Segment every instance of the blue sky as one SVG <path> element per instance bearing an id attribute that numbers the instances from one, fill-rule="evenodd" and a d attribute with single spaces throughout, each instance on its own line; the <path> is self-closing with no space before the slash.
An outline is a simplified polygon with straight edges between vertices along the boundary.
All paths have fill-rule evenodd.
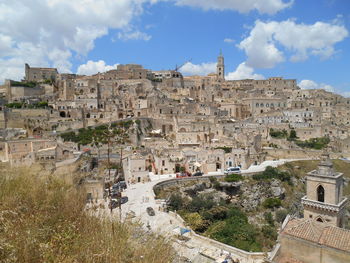
<path id="1" fill-rule="evenodd" d="M 113 68 L 118 64 L 137 63 L 154 70 L 171 69 L 191 59 L 181 70 L 185 75 L 198 74 L 206 74 L 215 70 L 216 57 L 221 49 L 225 57 L 227 79 L 254 78 L 265 78 L 273 76 L 282 76 L 286 78 L 296 78 L 302 88 L 323 88 L 350 96 L 350 1 L 346 0 L 165 0 L 21 0 L 6 1 L 0 0 L 0 50 L 0 81 L 6 78 L 20 79 L 23 75 L 24 61 L 34 66 L 57 66 L 60 72 L 91 74 Z"/>

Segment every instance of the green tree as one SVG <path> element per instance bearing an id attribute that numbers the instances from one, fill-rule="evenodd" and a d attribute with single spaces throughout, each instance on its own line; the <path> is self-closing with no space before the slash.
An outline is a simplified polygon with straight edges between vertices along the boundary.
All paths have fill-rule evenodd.
<path id="1" fill-rule="evenodd" d="M 184 216 L 184 219 L 194 231 L 198 231 L 201 232 L 205 231 L 208 226 L 208 222 L 202 218 L 200 214 L 196 212 L 192 213 L 189 213 Z"/>
<path id="2" fill-rule="evenodd" d="M 288 214 L 288 211 L 284 209 L 280 210 L 279 209 L 276 213 L 276 220 L 277 222 L 282 223 L 285 219 Z"/>
<path id="3" fill-rule="evenodd" d="M 263 207 L 268 208 L 274 209 L 272 208 L 280 207 L 282 203 L 280 199 L 278 198 L 267 198 L 263 203 Z"/>
<path id="4" fill-rule="evenodd" d="M 228 182 L 237 182 L 243 180 L 243 179 L 242 175 L 238 174 L 230 174 L 232 175 L 228 175 L 225 177 L 225 181 Z"/>
<path id="5" fill-rule="evenodd" d="M 289 138 L 288 139 L 292 141 L 296 140 L 298 138 L 295 130 L 293 129 L 291 130 L 290 131 Z"/>
<path id="6" fill-rule="evenodd" d="M 168 201 L 168 205 L 171 210 L 179 210 L 183 208 L 184 203 L 183 199 L 181 195 L 177 193 L 175 193 L 170 196 Z"/>
<path id="7" fill-rule="evenodd" d="M 246 215 L 237 208 L 231 208 L 228 212 L 228 218 L 217 228 L 215 232 L 209 236 L 219 241 L 239 248 L 248 251 L 261 251 L 261 245 L 257 242 L 257 237 L 259 233 L 257 229 L 252 225 L 248 223 L 248 219 Z"/>
<path id="8" fill-rule="evenodd" d="M 273 216 L 271 212 L 265 212 L 264 214 L 264 218 L 267 223 L 271 226 L 274 226 L 274 221 Z"/>

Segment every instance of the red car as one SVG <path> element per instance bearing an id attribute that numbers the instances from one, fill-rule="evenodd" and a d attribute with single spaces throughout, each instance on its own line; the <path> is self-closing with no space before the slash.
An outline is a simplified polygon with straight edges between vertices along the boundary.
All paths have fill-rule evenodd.
<path id="1" fill-rule="evenodd" d="M 176 174 L 176 178 L 179 178 L 190 177 L 192 174 L 188 172 L 181 172 L 183 173 L 178 173 Z"/>

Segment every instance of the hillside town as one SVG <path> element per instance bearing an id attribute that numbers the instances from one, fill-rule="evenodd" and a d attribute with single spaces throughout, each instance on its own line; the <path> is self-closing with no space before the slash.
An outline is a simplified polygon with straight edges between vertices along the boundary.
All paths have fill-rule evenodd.
<path id="1" fill-rule="evenodd" d="M 178 69 L 164 71 L 153 71 L 136 64 L 118 65 L 116 69 L 90 76 L 60 73 L 55 68 L 33 68 L 26 64 L 24 80 L 20 81 L 6 80 L 4 85 L 0 86 L 0 131 L 1 138 L 0 159 L 11 164 L 42 161 L 57 162 L 71 158 L 75 152 L 87 149 L 96 155 L 98 149 L 92 145 L 63 140 L 61 135 L 69 131 L 77 132 L 82 129 L 124 121 L 132 121 L 133 129 L 124 148 L 129 168 L 125 172 L 127 176 L 131 171 L 138 170 L 138 175 L 125 179 L 131 182 L 149 180 L 149 172 L 156 174 L 166 174 L 179 172 L 181 168 L 192 173 L 199 169 L 205 173 L 220 171 L 232 166 L 238 166 L 244 169 L 269 159 L 319 157 L 321 148 L 327 147 L 337 157 L 347 157 L 350 153 L 350 99 L 324 90 L 307 90 L 299 88 L 295 79 L 285 79 L 281 77 L 272 77 L 265 80 L 249 80 L 225 81 L 225 71 L 224 58 L 220 53 L 217 63 L 217 71 L 207 76 L 183 76 Z M 105 144 L 99 151 L 107 150 Z"/>
<path id="2" fill-rule="evenodd" d="M 279 234 L 279 243 L 268 253 L 252 253 L 228 247 L 194 236 L 192 246 L 206 246 L 231 253 L 216 255 L 201 251 L 201 257 L 186 255 L 190 262 L 239 262 L 243 263 L 264 262 L 292 263 L 303 262 L 350 262 L 350 231 L 345 229 L 348 213 L 346 209 L 347 199 L 343 194 L 343 174 L 334 170 L 331 158 L 349 161 L 350 153 L 350 99 L 323 89 L 300 89 L 296 79 L 273 77 L 263 80 L 246 79 L 238 80 L 225 80 L 225 57 L 220 53 L 217 59 L 216 71 L 205 76 L 183 76 L 179 67 L 169 70 L 156 71 L 137 64 L 118 65 L 115 69 L 89 76 L 58 72 L 57 68 L 39 68 L 25 64 L 25 77 L 20 81 L 7 79 L 0 87 L 0 161 L 15 167 L 39 164 L 47 169 L 52 170 L 83 160 L 86 166 L 80 169 L 91 172 L 84 180 L 88 198 L 92 203 L 104 202 L 113 195 L 115 189 L 127 188 L 136 199 L 131 202 L 116 190 L 117 203 L 109 202 L 110 212 L 123 203 L 137 213 L 140 194 L 129 189 L 152 189 L 156 182 L 171 180 L 187 180 L 198 177 L 225 176 L 232 170 L 244 174 L 262 172 L 261 165 L 286 160 L 321 160 L 317 169 L 307 175 L 306 195 L 301 198 L 304 218 L 286 217 Z M 173 217 L 163 210 L 163 204 L 150 201 L 153 205 L 160 222 L 166 218 L 168 227 L 178 221 L 176 210 Z M 299 249 L 304 246 L 308 247 L 301 255 Z M 147 208 L 148 217 L 155 212 Z M 151 228 L 147 218 L 144 223 Z M 96 167 L 103 167 L 101 174 Z M 323 260 L 317 257 L 323 253 Z M 120 212 L 119 216 L 129 216 Z"/>

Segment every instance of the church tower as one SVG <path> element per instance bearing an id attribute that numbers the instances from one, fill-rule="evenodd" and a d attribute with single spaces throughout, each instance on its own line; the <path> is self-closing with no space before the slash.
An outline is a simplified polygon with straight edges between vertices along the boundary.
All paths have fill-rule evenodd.
<path id="1" fill-rule="evenodd" d="M 312 171 L 307 174 L 307 195 L 302 198 L 302 202 L 304 209 L 304 219 L 313 219 L 317 221 L 326 223 L 335 226 L 340 227 L 344 227 L 345 207 L 348 200 L 342 196 L 343 186 L 343 174 L 333 171 L 333 165 L 328 154 L 324 154 L 317 170 Z"/>
<path id="2" fill-rule="evenodd" d="M 216 72 L 218 80 L 225 80 L 225 71 L 224 58 L 220 49 L 220 54 L 217 59 L 217 72 Z"/>

